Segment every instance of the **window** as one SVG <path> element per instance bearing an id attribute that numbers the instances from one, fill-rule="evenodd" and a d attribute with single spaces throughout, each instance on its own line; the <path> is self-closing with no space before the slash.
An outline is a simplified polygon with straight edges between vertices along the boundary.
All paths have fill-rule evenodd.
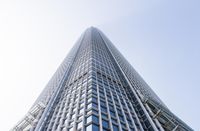
<path id="1" fill-rule="evenodd" d="M 87 114 L 95 113 L 98 114 L 98 111 L 93 109 L 92 109 L 88 111 L 87 110 Z"/>
<path id="2" fill-rule="evenodd" d="M 115 118 L 111 118 L 112 122 L 113 122 L 117 123 L 117 119 Z"/>
<path id="3" fill-rule="evenodd" d="M 94 115 L 90 115 L 90 116 L 86 118 L 86 123 L 91 123 L 89 122 L 97 123 L 98 125 L 99 121 L 98 117 Z"/>
<path id="4" fill-rule="evenodd" d="M 71 115 L 71 119 L 74 119 L 76 115 L 75 113 Z"/>
<path id="5" fill-rule="evenodd" d="M 130 128 L 131 131 L 135 131 L 135 129 L 131 127 Z"/>
<path id="6" fill-rule="evenodd" d="M 87 109 L 92 108 L 98 108 L 98 105 L 95 103 L 91 103 L 87 105 Z"/>
<path id="7" fill-rule="evenodd" d="M 78 123 L 77 124 L 77 129 L 83 128 L 82 127 L 82 121 Z"/>
<path id="8" fill-rule="evenodd" d="M 117 116 L 115 114 L 115 112 L 111 111 L 110 111 L 110 115 L 113 117 Z"/>
<path id="9" fill-rule="evenodd" d="M 103 100 L 101 100 L 100 103 L 101 106 L 106 106 L 106 102 Z"/>
<path id="10" fill-rule="evenodd" d="M 124 117 L 120 114 L 117 115 L 119 115 L 119 119 L 122 121 L 124 121 Z"/>
<path id="11" fill-rule="evenodd" d="M 83 115 L 80 116 L 79 117 L 78 115 L 77 120 L 81 120 L 83 116 Z"/>
<path id="12" fill-rule="evenodd" d="M 99 127 L 98 126 L 94 124 L 91 124 L 86 127 L 86 131 L 99 131 Z"/>
<path id="13" fill-rule="evenodd" d="M 103 112 L 107 112 L 107 108 L 103 106 L 101 106 L 101 111 Z"/>
<path id="14" fill-rule="evenodd" d="M 92 108 L 92 103 L 90 103 L 87 105 L 87 109 Z"/>
<path id="15" fill-rule="evenodd" d="M 101 114 L 102 118 L 108 118 L 106 114 L 103 113 Z"/>
<path id="16" fill-rule="evenodd" d="M 82 114 L 84 112 L 84 108 L 80 108 L 82 109 L 79 109 L 79 114 Z"/>
<path id="17" fill-rule="evenodd" d="M 90 103 L 90 102 L 97 103 L 97 98 L 93 97 L 89 97 L 91 98 L 88 98 L 87 102 Z"/>
<path id="18" fill-rule="evenodd" d="M 104 120 L 102 120 L 102 126 L 105 128 L 109 128 L 109 124 L 108 121 Z"/>
<path id="19" fill-rule="evenodd" d="M 114 106 L 110 104 L 109 105 L 110 110 L 114 111 L 112 110 L 114 110 Z"/>
<path id="20" fill-rule="evenodd" d="M 72 127 L 67 130 L 69 131 L 73 131 L 73 127 Z"/>
<path id="21" fill-rule="evenodd" d="M 76 108 L 72 108 L 72 112 L 75 112 L 76 110 Z"/>
<path id="22" fill-rule="evenodd" d="M 131 121 L 132 120 L 127 120 L 129 125 L 133 125 Z"/>
<path id="23" fill-rule="evenodd" d="M 119 131 L 119 129 L 117 125 L 113 125 L 113 131 Z"/>
<path id="24" fill-rule="evenodd" d="M 121 126 L 124 128 L 126 128 L 126 124 L 121 122 Z"/>
<path id="25" fill-rule="evenodd" d="M 81 104 L 80 102 L 80 107 L 83 107 L 84 106 L 84 102 L 82 102 Z"/>
<path id="26" fill-rule="evenodd" d="M 62 128 L 61 127 L 62 131 L 66 131 L 66 127 Z"/>

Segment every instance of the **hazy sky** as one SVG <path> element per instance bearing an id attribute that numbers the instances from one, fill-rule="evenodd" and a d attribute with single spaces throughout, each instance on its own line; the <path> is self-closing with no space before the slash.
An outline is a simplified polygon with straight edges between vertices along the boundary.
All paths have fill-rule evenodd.
<path id="1" fill-rule="evenodd" d="M 171 110 L 175 114 L 195 130 L 200 130 L 199 120 L 200 116 L 200 76 L 200 4 L 200 0 L 102 0 L 29 0 L 0 0 L 0 85 L 0 124 L 1 122 L 0 130 L 5 131 L 11 129 L 27 112 L 71 48 L 79 36 L 87 27 L 94 26 L 103 31 L 134 67 L 145 80 Z"/>

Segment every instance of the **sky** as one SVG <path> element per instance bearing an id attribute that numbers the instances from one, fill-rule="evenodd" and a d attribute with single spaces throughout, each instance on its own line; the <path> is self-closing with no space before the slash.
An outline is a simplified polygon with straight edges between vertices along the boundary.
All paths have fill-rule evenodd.
<path id="1" fill-rule="evenodd" d="M 83 31 L 90 26 L 94 26 L 102 30 L 156 93 L 167 106 L 170 110 L 195 130 L 200 130 L 199 120 L 200 116 L 199 107 L 200 109 L 200 83 L 199 85 L 200 77 L 200 16 L 200 1 L 196 0 L 99 0 L 41 0 L 1 0 L 0 3 L 0 107 L 0 124 L 1 122 L 0 130 L 5 131 L 11 129 L 28 111 L 51 77 Z"/>

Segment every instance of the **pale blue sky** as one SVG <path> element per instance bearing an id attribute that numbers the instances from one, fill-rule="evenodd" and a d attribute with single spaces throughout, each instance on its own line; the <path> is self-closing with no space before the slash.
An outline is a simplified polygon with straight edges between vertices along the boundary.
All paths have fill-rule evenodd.
<path id="1" fill-rule="evenodd" d="M 195 130 L 200 130 L 199 120 L 200 116 L 199 110 L 200 106 L 200 86 L 199 82 L 200 66 L 200 1 L 196 0 L 114 0 L 86 0 L 82 1 L 74 0 L 35 0 L 31 1 L 21 0 L 2 0 L 0 4 L 0 86 L 1 90 L 0 95 L 0 106 L 1 104 L 0 119 L 1 124 L 0 131 L 8 130 L 24 116 L 68 52 L 82 32 L 89 26 L 95 26 L 104 32 L 157 94 L 171 110 L 175 114 Z"/>

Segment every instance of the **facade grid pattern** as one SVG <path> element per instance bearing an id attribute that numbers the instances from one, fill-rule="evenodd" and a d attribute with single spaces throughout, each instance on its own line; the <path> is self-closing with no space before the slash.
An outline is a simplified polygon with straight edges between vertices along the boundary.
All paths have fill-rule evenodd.
<path id="1" fill-rule="evenodd" d="M 157 109 L 164 109 L 170 113 L 171 113 L 164 104 L 139 75 L 125 59 L 114 46 L 105 36 L 102 32 L 95 28 L 91 27 L 85 31 L 75 45 L 56 72 L 41 94 L 38 98 L 35 103 L 41 102 L 46 105 L 45 109 L 40 111 L 39 115 L 37 117 L 37 122 L 30 129 L 30 131 L 77 131 L 163 131 L 165 130 L 170 131 L 171 129 L 187 131 L 193 130 L 177 118 L 175 122 L 171 123 L 169 122 L 170 118 L 167 117 L 166 121 L 161 121 L 161 116 L 165 113 L 159 114 Z M 151 100 L 159 105 L 159 108 L 146 102 Z"/>

